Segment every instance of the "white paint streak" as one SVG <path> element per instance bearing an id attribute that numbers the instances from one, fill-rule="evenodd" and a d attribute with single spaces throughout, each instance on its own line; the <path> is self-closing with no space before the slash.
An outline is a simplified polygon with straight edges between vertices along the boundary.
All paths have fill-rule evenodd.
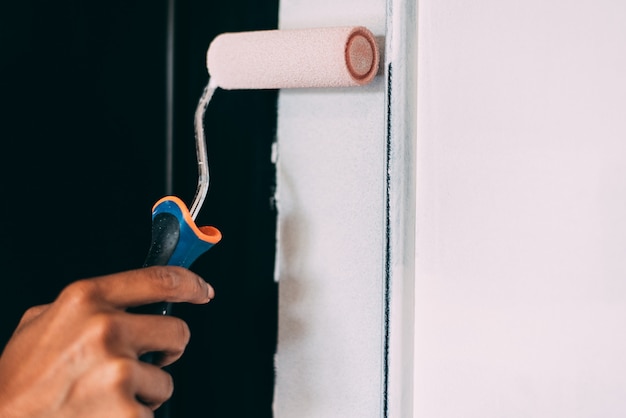
<path id="1" fill-rule="evenodd" d="M 274 411 L 277 418 L 379 417 L 381 413 L 383 232 L 384 196 L 385 87 L 381 76 L 370 85 L 358 88 L 282 90 L 279 97 L 278 144 L 278 224 L 277 276 L 279 281 L 279 338 L 276 362 L 277 376 Z M 286 0 L 281 3 L 280 23 L 282 28 L 298 28 L 355 25 L 367 26 L 376 36 L 384 36 L 385 4 L 380 0 L 352 1 Z"/>

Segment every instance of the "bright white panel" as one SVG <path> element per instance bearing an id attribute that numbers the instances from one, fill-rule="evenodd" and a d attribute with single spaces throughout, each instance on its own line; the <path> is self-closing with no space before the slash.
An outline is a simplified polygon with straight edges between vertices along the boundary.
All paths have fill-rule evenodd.
<path id="1" fill-rule="evenodd" d="M 419 1 L 418 48 L 417 239 L 415 416 L 433 418 L 621 417 L 626 416 L 626 149 L 626 4 L 620 1 L 510 0 L 446 1 L 425 0 Z"/>

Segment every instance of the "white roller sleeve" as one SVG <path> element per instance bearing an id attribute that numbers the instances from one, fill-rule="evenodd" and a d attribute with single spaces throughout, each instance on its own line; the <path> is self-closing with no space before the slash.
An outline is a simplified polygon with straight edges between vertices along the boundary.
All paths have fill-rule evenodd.
<path id="1" fill-rule="evenodd" d="M 212 42 L 207 53 L 207 67 L 212 81 L 224 89 L 271 89 L 286 88 L 359 86 L 369 83 L 375 76 L 378 71 L 379 55 L 375 37 L 366 27 L 358 26 L 288 30 L 275 30 L 219 34 Z"/>

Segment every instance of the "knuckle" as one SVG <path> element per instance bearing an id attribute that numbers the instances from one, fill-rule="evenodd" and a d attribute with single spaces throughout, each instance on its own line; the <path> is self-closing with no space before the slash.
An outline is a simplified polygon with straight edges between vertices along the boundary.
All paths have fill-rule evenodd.
<path id="1" fill-rule="evenodd" d="M 92 282 L 88 280 L 79 280 L 72 283 L 65 287 L 61 293 L 59 298 L 65 303 L 71 306 L 76 307 L 84 306 L 90 304 L 94 300 L 95 290 Z"/>
<path id="2" fill-rule="evenodd" d="M 22 316 L 21 321 L 22 323 L 25 322 L 29 321 L 37 316 L 43 311 L 44 307 L 45 306 L 34 306 L 27 309 Z"/>
<path id="3" fill-rule="evenodd" d="M 158 283 L 161 288 L 168 293 L 173 293 L 181 287 L 182 278 L 178 270 L 179 269 L 175 269 L 166 267 L 159 267 L 154 269 L 154 275 L 155 279 Z"/>
<path id="4" fill-rule="evenodd" d="M 41 307 L 38 306 L 34 306 L 27 309 L 22 316 L 23 319 L 27 319 L 37 315 L 41 308 Z"/>
<path id="5" fill-rule="evenodd" d="M 126 392 L 133 384 L 135 376 L 135 368 L 132 362 L 126 359 L 116 358 L 118 359 L 111 360 L 107 365 L 103 374 L 103 376 L 112 388 Z"/>
<path id="6" fill-rule="evenodd" d="M 120 338 L 121 327 L 119 326 L 116 316 L 109 314 L 99 314 L 94 316 L 90 319 L 89 328 L 90 332 L 93 339 L 98 345 L 106 347 L 111 347 L 115 345 Z"/>

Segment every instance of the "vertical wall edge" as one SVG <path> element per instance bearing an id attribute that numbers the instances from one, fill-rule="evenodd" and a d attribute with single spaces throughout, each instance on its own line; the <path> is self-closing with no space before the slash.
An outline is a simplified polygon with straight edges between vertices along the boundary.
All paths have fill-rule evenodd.
<path id="1" fill-rule="evenodd" d="M 404 418 L 413 416 L 413 378 L 415 290 L 415 246 L 416 190 L 415 186 L 416 112 L 417 53 L 416 48 L 417 33 L 416 29 L 417 5 L 415 0 L 387 0 L 387 32 L 385 50 L 385 65 L 387 113 L 385 202 L 386 206 L 385 231 L 384 318 L 383 401 L 383 413 L 385 418 Z"/>

